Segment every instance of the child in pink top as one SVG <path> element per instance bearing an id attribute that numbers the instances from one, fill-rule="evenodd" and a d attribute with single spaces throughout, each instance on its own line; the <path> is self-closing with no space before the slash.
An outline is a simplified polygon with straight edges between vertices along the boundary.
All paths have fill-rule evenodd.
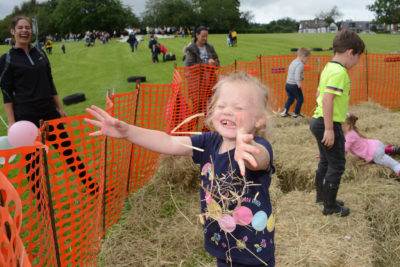
<path id="1" fill-rule="evenodd" d="M 361 158 L 365 159 L 365 161 L 370 162 L 372 161 L 378 164 L 391 168 L 394 172 L 400 176 L 400 163 L 395 160 L 386 154 L 400 154 L 400 147 L 391 146 L 387 145 L 385 146 L 381 141 L 373 139 L 368 139 L 358 132 L 356 125 L 358 119 L 355 115 L 347 114 L 346 121 L 342 125 L 342 127 L 346 142 L 345 143 L 345 151 L 353 154 Z"/>

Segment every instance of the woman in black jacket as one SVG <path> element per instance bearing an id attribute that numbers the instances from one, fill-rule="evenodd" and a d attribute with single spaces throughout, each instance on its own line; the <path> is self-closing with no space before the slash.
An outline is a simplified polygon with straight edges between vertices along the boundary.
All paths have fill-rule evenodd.
<path id="1" fill-rule="evenodd" d="M 45 53 L 40 49 L 30 45 L 32 35 L 31 24 L 29 18 L 22 16 L 18 16 L 12 21 L 10 30 L 15 40 L 15 45 L 5 54 L 0 59 L 0 85 L 3 95 L 4 107 L 7 115 L 9 127 L 17 121 L 26 120 L 33 122 L 38 127 L 40 119 L 49 120 L 67 116 L 61 105 L 52 77 L 50 63 Z"/>
<path id="2" fill-rule="evenodd" d="M 30 19 L 23 16 L 17 16 L 11 23 L 11 27 L 10 31 L 14 38 L 15 44 L 9 51 L 0 58 L 0 85 L 3 95 L 4 105 L 8 120 L 9 127 L 17 121 L 26 120 L 32 122 L 38 127 L 40 120 L 51 120 L 67 116 L 61 105 L 52 77 L 50 63 L 45 53 L 39 48 L 30 45 L 32 33 Z M 67 140 L 61 144 L 64 149 L 62 153 L 67 157 L 66 162 L 69 166 L 69 170 L 75 171 L 77 166 L 79 170 L 78 176 L 81 178 L 82 183 L 86 184 L 86 167 L 79 157 L 76 157 L 76 163 L 71 147 L 71 141 Z M 63 139 L 69 138 L 67 132 L 61 132 L 58 136 Z M 49 140 L 54 140 L 59 137 L 50 133 Z M 63 130 L 64 126 L 61 122 L 57 127 L 59 130 Z M 32 173 L 31 180 L 36 182 L 35 173 Z M 28 154 L 25 160 L 30 160 L 32 155 Z M 30 163 L 26 167 L 26 172 L 30 171 Z M 90 189 L 95 188 L 92 182 L 89 186 Z M 38 193 L 36 198 L 40 199 L 40 193 Z M 33 186 L 31 191 L 35 192 L 35 187 Z M 58 145 L 54 144 L 55 149 L 58 149 Z M 93 181 L 90 177 L 88 181 Z M 54 129 L 50 129 L 51 133 Z"/>

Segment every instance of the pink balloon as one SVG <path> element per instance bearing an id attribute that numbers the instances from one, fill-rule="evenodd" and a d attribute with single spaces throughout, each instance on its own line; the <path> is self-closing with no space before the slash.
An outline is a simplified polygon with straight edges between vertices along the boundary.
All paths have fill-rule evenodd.
<path id="1" fill-rule="evenodd" d="M 13 124 L 8 130 L 8 138 L 9 142 L 13 147 L 32 146 L 34 145 L 34 142 L 38 135 L 38 129 L 35 124 L 29 121 L 18 121 Z"/>
<path id="2" fill-rule="evenodd" d="M 211 194 L 207 191 L 206 190 L 205 197 L 206 203 L 209 204 L 211 203 L 211 198 L 212 200 Z"/>
<path id="3" fill-rule="evenodd" d="M 233 217 L 236 223 L 243 226 L 250 224 L 252 220 L 253 216 L 252 212 L 248 207 L 242 206 L 234 210 Z"/>
<path id="4" fill-rule="evenodd" d="M 228 215 L 223 215 L 218 221 L 218 223 L 221 229 L 226 232 L 230 232 L 229 233 L 234 231 L 236 227 L 236 224 L 232 216 Z"/>

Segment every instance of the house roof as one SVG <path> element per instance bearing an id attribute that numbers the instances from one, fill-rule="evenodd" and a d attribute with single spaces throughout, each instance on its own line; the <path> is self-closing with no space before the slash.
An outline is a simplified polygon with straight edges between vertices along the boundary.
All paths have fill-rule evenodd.
<path id="1" fill-rule="evenodd" d="M 306 20 L 300 21 L 300 24 L 302 28 L 314 28 L 316 29 L 322 27 L 327 27 L 329 26 L 327 22 L 320 20 L 314 19 L 316 20 Z"/>

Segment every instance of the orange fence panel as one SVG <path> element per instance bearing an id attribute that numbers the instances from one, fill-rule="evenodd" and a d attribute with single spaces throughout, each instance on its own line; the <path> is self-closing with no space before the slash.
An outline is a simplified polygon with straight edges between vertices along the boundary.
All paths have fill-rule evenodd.
<path id="1" fill-rule="evenodd" d="M 101 165 L 104 161 L 103 151 L 104 137 L 91 137 L 87 134 L 94 131 L 93 127 L 82 120 L 89 115 L 82 115 L 73 117 L 57 119 L 46 122 L 49 135 L 46 141 L 49 151 L 47 161 L 51 183 L 51 190 L 53 198 L 54 211 L 61 261 L 63 266 L 95 266 L 97 261 L 97 254 L 100 248 L 102 233 L 102 216 L 103 180 L 103 175 Z"/>
<path id="2" fill-rule="evenodd" d="M 398 110 L 400 109 L 400 61 L 400 55 L 392 54 L 368 54 L 367 59 L 366 67 L 368 71 L 366 74 L 368 81 L 368 85 L 367 90 L 369 99 L 374 102 L 391 109 Z"/>
<path id="3" fill-rule="evenodd" d="M 0 223 L 1 227 L 0 238 L 0 244 L 1 248 L 0 253 L 0 266 L 15 266 L 28 267 L 32 266 L 26 254 L 24 246 L 20 237 L 20 233 L 22 221 L 22 206 L 20 197 L 10 182 L 9 182 L 4 174 L 0 172 Z"/>
<path id="4" fill-rule="evenodd" d="M 167 132 L 168 125 L 166 115 L 166 109 L 169 99 L 174 96 L 174 91 L 170 89 L 170 85 L 140 85 L 137 92 L 138 96 L 137 107 L 135 117 L 135 125 L 140 127 L 153 129 Z M 158 167 L 160 162 L 160 154 L 143 148 L 134 144 L 131 161 L 131 168 L 130 177 L 132 177 L 128 185 L 129 189 L 129 193 L 143 186 L 151 179 Z"/>
<path id="5" fill-rule="evenodd" d="M 21 199 L 22 213 L 22 223 L 20 226 L 20 235 L 30 262 L 35 266 L 57 266 L 56 246 L 54 239 L 50 216 L 49 205 L 48 192 L 46 188 L 46 179 L 44 173 L 42 157 L 42 152 L 39 147 L 23 147 L 9 150 L 2 150 L 1 155 L 5 160 L 3 165 L 0 165 L 0 170 L 14 187 Z M 9 212 L 15 216 L 19 214 L 17 203 L 13 203 L 14 206 L 8 206 Z"/>
<path id="6" fill-rule="evenodd" d="M 104 225 L 103 234 L 105 234 L 106 229 L 118 221 L 122 213 L 122 209 L 124 204 L 124 200 L 128 192 L 130 160 L 132 156 L 133 145 L 126 140 L 106 137 L 105 141 L 106 153 L 105 165 L 104 184 L 105 196 L 103 205 L 105 206 L 104 215 Z M 109 96 L 112 104 L 107 110 L 110 115 L 123 121 L 129 124 L 134 124 L 135 113 L 136 111 L 137 91 L 133 92 Z"/>

